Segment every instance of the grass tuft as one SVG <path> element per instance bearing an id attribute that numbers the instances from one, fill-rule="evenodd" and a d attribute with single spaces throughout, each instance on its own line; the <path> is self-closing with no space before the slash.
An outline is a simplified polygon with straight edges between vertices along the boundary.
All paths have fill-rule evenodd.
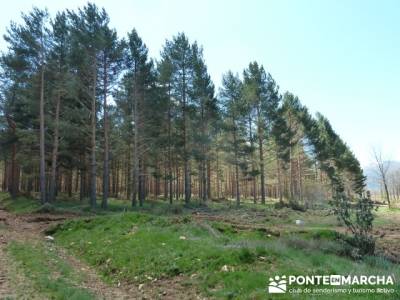
<path id="1" fill-rule="evenodd" d="M 92 294 L 78 285 L 82 278 L 74 271 L 72 267 L 56 255 L 54 248 L 40 244 L 22 243 L 14 241 L 10 243 L 7 249 L 24 273 L 32 282 L 39 293 L 46 296 L 51 299 L 56 299 L 65 300 L 69 299 L 84 300 L 95 299 Z"/>

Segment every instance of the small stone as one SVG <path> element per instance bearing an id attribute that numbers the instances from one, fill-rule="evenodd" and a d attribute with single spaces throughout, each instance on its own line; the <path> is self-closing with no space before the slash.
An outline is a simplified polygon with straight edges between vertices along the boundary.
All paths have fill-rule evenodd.
<path id="1" fill-rule="evenodd" d="M 224 265 L 221 269 L 221 271 L 226 272 L 230 271 L 229 270 L 228 266 L 226 265 Z"/>
<path id="2" fill-rule="evenodd" d="M 179 239 L 182 240 L 186 240 L 186 237 L 184 236 L 180 236 Z"/>
<path id="3" fill-rule="evenodd" d="M 144 285 L 145 284 L 139 284 L 138 289 L 141 290 L 142 290 L 142 289 Z"/>
<path id="4" fill-rule="evenodd" d="M 54 241 L 54 237 L 53 237 L 49 235 L 44 238 L 49 241 Z"/>

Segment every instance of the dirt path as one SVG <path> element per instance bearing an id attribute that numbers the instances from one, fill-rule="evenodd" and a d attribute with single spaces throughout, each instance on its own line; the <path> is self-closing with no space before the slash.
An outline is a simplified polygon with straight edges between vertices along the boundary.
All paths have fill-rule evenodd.
<path id="1" fill-rule="evenodd" d="M 32 289 L 28 280 L 19 275 L 19 272 L 16 271 L 16 266 L 14 262 L 10 260 L 6 252 L 6 245 L 12 240 L 14 240 L 13 235 L 17 238 L 25 238 L 25 234 L 29 234 L 28 232 L 24 232 L 25 225 L 16 231 L 14 228 L 18 224 L 18 220 L 5 211 L 0 208 L 0 299 L 7 298 L 30 299 L 34 299 L 35 297 L 32 293 Z"/>
<path id="2" fill-rule="evenodd" d="M 10 259 L 6 252 L 6 245 L 12 241 L 25 242 L 45 242 L 45 229 L 69 219 L 76 218 L 79 216 L 72 214 L 59 214 L 55 215 L 44 213 L 17 215 L 8 212 L 0 208 L 0 299 L 8 298 L 15 299 L 43 299 L 43 296 L 38 296 L 27 278 L 25 278 L 17 268 L 15 263 Z M 53 245 L 56 250 L 59 257 L 70 265 L 82 275 L 83 280 L 79 286 L 90 291 L 100 299 L 109 299 L 113 300 L 126 299 L 164 299 L 168 300 L 183 299 L 203 299 L 195 289 L 188 289 L 180 283 L 187 279 L 180 276 L 170 279 L 160 280 L 143 284 L 119 283 L 116 285 L 111 285 L 104 283 L 94 269 L 70 254 L 63 248 Z"/>
<path id="3" fill-rule="evenodd" d="M 45 236 L 44 232 L 50 225 L 54 225 L 67 219 L 76 217 L 75 215 L 69 214 L 56 215 L 46 214 L 36 214 L 14 215 L 0 208 L 0 299 L 8 297 L 22 299 L 20 298 L 31 299 L 35 297 L 34 291 L 28 289 L 28 292 L 21 294 L 22 290 L 27 291 L 26 287 L 26 278 L 14 279 L 18 276 L 15 267 L 6 252 L 6 245 L 12 241 L 26 242 L 45 241 Z M 125 286 L 121 285 L 118 287 L 108 285 L 101 280 L 95 271 L 82 262 L 70 255 L 63 249 L 56 247 L 58 255 L 69 264 L 73 266 L 74 269 L 83 274 L 84 280 L 80 286 L 89 290 L 100 299 L 141 299 L 146 296 L 139 290 L 132 286 Z M 25 285 L 24 289 L 21 288 L 21 283 Z"/>
<path id="4" fill-rule="evenodd" d="M 19 295 L 15 292 L 21 290 L 20 284 L 27 279 L 16 280 L 11 279 L 16 276 L 16 271 L 5 250 L 8 243 L 12 241 L 27 242 L 44 241 L 45 237 L 44 231 L 50 226 L 64 221 L 67 219 L 76 218 L 76 215 L 70 214 L 55 215 L 47 214 L 37 214 L 15 215 L 4 210 L 0 209 L 0 221 L 3 227 L 0 233 L 0 299 L 7 296 L 21 298 L 32 299 L 32 292 L 25 295 Z M 63 249 L 56 247 L 57 253 L 60 257 L 71 265 L 74 269 L 83 274 L 84 280 L 80 286 L 89 290 L 100 299 L 141 299 L 146 297 L 143 292 L 134 286 L 125 285 L 115 286 L 108 285 L 102 281 L 93 269 L 69 254 Z"/>

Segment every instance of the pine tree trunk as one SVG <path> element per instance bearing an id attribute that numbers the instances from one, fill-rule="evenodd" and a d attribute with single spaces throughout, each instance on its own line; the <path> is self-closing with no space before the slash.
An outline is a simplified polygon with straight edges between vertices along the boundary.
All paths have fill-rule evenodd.
<path id="1" fill-rule="evenodd" d="M 41 75 L 40 82 L 40 105 L 39 109 L 40 117 L 40 188 L 41 200 L 42 204 L 46 203 L 47 199 L 46 198 L 46 186 L 45 163 L 45 130 L 44 125 L 45 127 L 44 120 L 44 65 L 41 66 L 40 77 Z"/>
<path id="2" fill-rule="evenodd" d="M 176 201 L 178 201 L 180 196 L 180 176 L 179 167 L 177 163 L 176 165 L 176 192 L 175 197 L 176 195 Z"/>
<path id="3" fill-rule="evenodd" d="M 264 133 L 262 129 L 262 120 L 260 108 L 261 107 L 257 106 L 257 116 L 258 122 L 257 126 L 258 136 L 258 147 L 259 153 L 260 165 L 261 193 L 261 203 L 265 205 L 265 181 L 264 162 L 263 141 L 263 135 Z"/>
<path id="4" fill-rule="evenodd" d="M 171 147 L 172 139 L 172 110 L 171 105 L 172 107 L 171 90 L 171 86 L 169 82 L 168 87 L 168 170 L 169 190 L 169 203 L 172 204 L 173 202 L 173 183 L 172 156 L 172 151 Z"/>
<path id="5" fill-rule="evenodd" d="M 219 152 L 217 149 L 216 156 L 216 170 L 217 174 L 216 172 L 217 194 L 217 199 L 219 199 L 221 198 L 220 185 L 220 178 L 219 161 Z"/>
<path id="6" fill-rule="evenodd" d="M 108 205 L 109 187 L 109 128 L 107 96 L 107 83 L 108 85 L 107 65 L 106 58 L 104 64 L 104 71 L 103 80 L 104 94 L 103 96 L 104 100 L 103 104 L 104 114 L 104 150 L 103 173 L 103 188 L 102 209 L 106 209 Z"/>
<path id="7" fill-rule="evenodd" d="M 93 66 L 93 82 L 91 116 L 91 131 L 92 129 L 91 138 L 91 171 L 90 204 L 93 209 L 96 207 L 96 94 L 97 72 L 97 63 L 95 58 Z"/>
<path id="8" fill-rule="evenodd" d="M 59 136 L 59 121 L 60 109 L 60 105 L 61 99 L 59 91 L 57 94 L 56 103 L 55 119 L 54 126 L 54 136 L 53 147 L 52 158 L 51 175 L 50 188 L 49 199 L 50 203 L 55 201 L 56 181 L 57 161 L 58 156 Z"/>
<path id="9" fill-rule="evenodd" d="M 146 186 L 145 169 L 143 156 L 142 156 L 139 162 L 139 188 L 138 192 L 139 200 L 139 204 L 141 207 L 143 206 L 146 195 Z"/>
<path id="10" fill-rule="evenodd" d="M 131 140 L 128 146 L 127 157 L 127 161 L 125 169 L 125 185 L 126 195 L 127 199 L 131 199 L 131 189 L 133 186 L 132 180 L 133 168 L 133 161 L 131 157 L 132 155 L 132 142 Z"/>
<path id="11" fill-rule="evenodd" d="M 4 158 L 4 167 L 3 171 L 2 186 L 2 190 L 3 192 L 7 190 L 8 182 L 7 183 L 8 175 L 8 162 L 6 158 Z"/>
<path id="12" fill-rule="evenodd" d="M 298 151 L 298 185 L 299 201 L 302 202 L 303 200 L 303 194 L 302 171 L 301 157 L 301 153 L 302 152 Z"/>
<path id="13" fill-rule="evenodd" d="M 80 162 L 81 164 L 79 170 L 79 181 L 80 179 L 79 188 L 79 199 L 82 203 L 84 196 L 84 192 L 85 192 L 84 188 L 85 184 L 85 172 L 84 168 L 85 164 L 85 155 L 84 153 L 83 158 L 81 156 Z"/>
<path id="14" fill-rule="evenodd" d="M 252 190 L 253 198 L 253 202 L 255 205 L 257 201 L 256 190 L 256 178 L 254 175 L 255 168 L 254 164 L 253 155 L 250 156 L 252 156 L 252 160 L 251 167 L 253 173 L 252 178 L 252 184 L 253 182 Z M 251 148 L 253 149 L 254 145 L 252 129 L 252 121 L 251 114 L 249 114 L 249 135 Z"/>
<path id="15" fill-rule="evenodd" d="M 212 198 L 211 189 L 211 163 L 209 159 L 207 161 L 207 198 L 210 199 Z"/>
<path id="16" fill-rule="evenodd" d="M 68 176 L 68 182 L 67 189 L 68 197 L 72 197 L 73 181 L 73 169 L 71 169 L 70 171 L 69 169 Z"/>
<path id="17" fill-rule="evenodd" d="M 186 75 L 186 71 L 184 67 L 182 76 L 183 80 L 182 100 L 182 104 L 183 124 L 183 144 L 184 166 L 184 181 L 185 203 L 187 206 L 190 202 L 191 194 L 191 187 L 189 166 L 189 162 L 187 144 L 187 129 L 186 106 L 186 81 L 185 77 Z"/>
<path id="18" fill-rule="evenodd" d="M 239 171 L 238 152 L 237 140 L 236 131 L 236 127 L 233 132 L 234 149 L 235 167 L 235 187 L 236 205 L 239 206 L 240 206 L 240 199 L 239 180 Z"/>
<path id="19" fill-rule="evenodd" d="M 277 164 L 277 175 L 278 185 L 279 201 L 281 203 L 283 203 L 283 196 L 282 185 L 280 165 L 280 161 L 278 157 L 276 158 Z"/>
<path id="20" fill-rule="evenodd" d="M 137 204 L 137 195 L 139 187 L 139 153 L 138 149 L 139 137 L 138 138 L 139 132 L 139 121 L 140 123 L 138 110 L 137 87 L 137 80 L 135 76 L 134 91 L 134 96 L 133 103 L 134 101 L 133 110 L 134 108 L 133 117 L 134 130 L 133 153 L 133 164 L 132 173 L 133 171 L 132 178 L 133 183 L 132 186 L 132 205 L 134 208 Z"/>
<path id="21" fill-rule="evenodd" d="M 17 152 L 17 147 L 16 142 L 14 142 L 11 147 L 11 162 L 9 167 L 9 171 L 7 177 L 7 188 L 11 196 L 11 198 L 15 199 L 18 196 L 19 192 L 19 168 L 18 163 L 16 158 Z M 12 134 L 15 135 L 16 133 L 16 124 L 11 118 L 9 115 L 6 115 L 7 122 Z"/>
<path id="22" fill-rule="evenodd" d="M 115 197 L 118 198 L 119 196 L 120 179 L 120 171 L 119 167 L 120 165 L 120 161 L 118 160 L 116 164 L 116 182 Z"/>

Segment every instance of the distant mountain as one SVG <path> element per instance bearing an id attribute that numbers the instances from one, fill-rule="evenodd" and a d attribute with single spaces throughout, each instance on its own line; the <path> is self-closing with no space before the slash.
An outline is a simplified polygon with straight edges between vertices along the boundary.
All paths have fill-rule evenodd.
<path id="1" fill-rule="evenodd" d="M 378 172 L 377 174 L 377 169 L 376 165 L 372 164 L 369 165 L 363 168 L 364 172 L 364 175 L 367 176 L 367 189 L 371 190 L 372 191 L 379 191 L 380 187 L 380 178 Z M 394 172 L 392 171 L 400 170 L 400 161 L 390 161 L 390 167 L 389 172 Z"/>

